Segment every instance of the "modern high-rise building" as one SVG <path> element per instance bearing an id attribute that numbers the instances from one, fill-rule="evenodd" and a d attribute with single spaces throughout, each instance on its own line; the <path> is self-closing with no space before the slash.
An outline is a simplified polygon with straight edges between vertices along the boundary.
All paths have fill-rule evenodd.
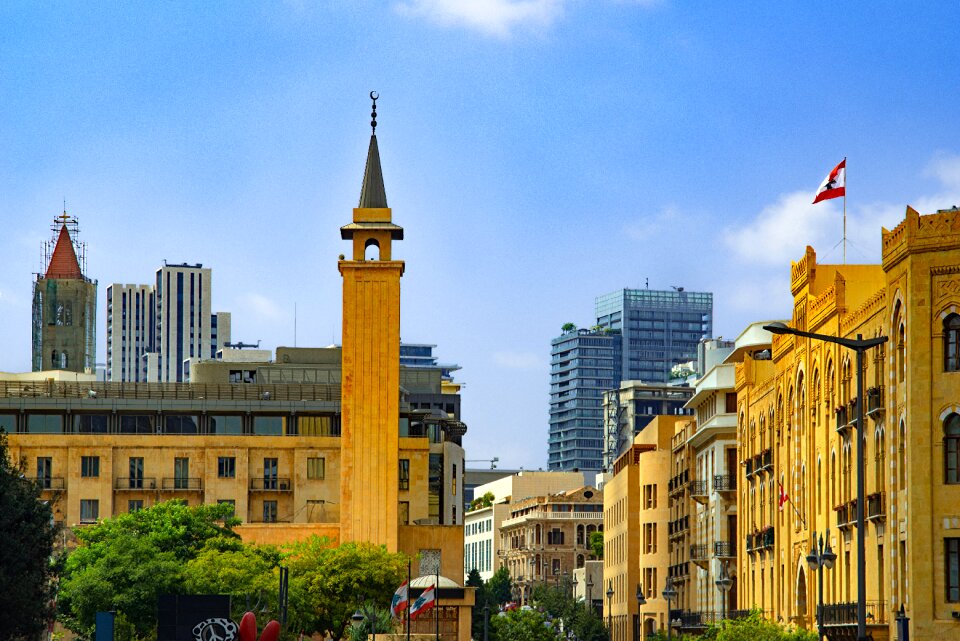
<path id="1" fill-rule="evenodd" d="M 600 470 L 604 444 L 602 403 L 604 391 L 618 386 L 620 382 L 621 338 L 618 330 L 603 330 L 573 329 L 551 341 L 550 432 L 548 450 L 548 466 L 550 470 Z"/>
<path id="2" fill-rule="evenodd" d="M 674 365 L 697 360 L 697 347 L 701 339 L 713 336 L 713 294 L 708 292 L 691 292 L 679 287 L 672 291 L 641 289 L 622 289 L 596 298 L 596 322 L 599 327 L 620 330 L 623 342 L 620 380 L 640 380 L 646 383 L 667 383 Z"/>
<path id="3" fill-rule="evenodd" d="M 217 351 L 231 340 L 231 315 L 227 312 L 211 313 L 212 285 L 212 271 L 201 264 L 166 264 L 157 270 L 154 286 L 113 284 L 107 288 L 107 380 L 112 381 L 153 382 L 186 382 L 184 363 L 192 358 L 215 359 Z"/>
<path id="4" fill-rule="evenodd" d="M 64 213 L 54 220 L 52 230 L 56 238 L 44 244 L 44 274 L 38 274 L 33 287 L 32 340 L 32 371 L 53 370 L 65 370 L 81 373 L 94 371 L 96 352 L 96 316 L 97 282 L 84 275 L 85 262 L 85 245 L 77 242 L 78 220 Z"/>

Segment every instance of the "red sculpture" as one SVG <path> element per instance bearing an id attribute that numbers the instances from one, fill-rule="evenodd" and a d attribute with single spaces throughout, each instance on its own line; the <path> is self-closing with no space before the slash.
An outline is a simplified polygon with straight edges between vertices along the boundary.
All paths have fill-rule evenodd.
<path id="1" fill-rule="evenodd" d="M 238 641 L 257 641 L 257 626 L 255 613 L 247 611 L 243 616 L 239 626 Z M 271 620 L 264 628 L 259 638 L 259 641 L 278 641 L 281 629 L 279 623 L 275 620 Z"/>

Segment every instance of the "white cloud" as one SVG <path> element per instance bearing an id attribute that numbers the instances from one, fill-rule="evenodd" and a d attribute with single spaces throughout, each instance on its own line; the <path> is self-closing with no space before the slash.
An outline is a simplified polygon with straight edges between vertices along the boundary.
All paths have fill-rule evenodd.
<path id="1" fill-rule="evenodd" d="M 445 26 L 460 26 L 476 30 L 486 35 L 502 38 L 507 38 L 517 29 L 535 30 L 549 28 L 562 14 L 566 0 L 405 0 L 395 4 L 396 10 L 403 14 L 425 18 L 435 23 Z"/>
<path id="2" fill-rule="evenodd" d="M 234 318 L 249 316 L 268 321 L 273 321 L 284 318 L 285 314 L 280 305 L 265 296 L 254 292 L 250 292 L 241 296 L 238 301 L 241 308 L 234 314 Z"/>
<path id="3" fill-rule="evenodd" d="M 641 241 L 649 241 L 654 238 L 661 237 L 665 233 L 673 229 L 680 223 L 689 224 L 689 217 L 681 217 L 680 212 L 676 206 L 671 205 L 664 208 L 653 216 L 645 217 L 638 221 L 632 222 L 625 227 L 625 232 L 630 238 Z"/>
<path id="4" fill-rule="evenodd" d="M 960 156 L 947 154 L 939 154 L 929 163 L 926 174 L 935 176 L 947 188 L 960 189 Z"/>
<path id="5" fill-rule="evenodd" d="M 532 370 L 541 369 L 546 366 L 541 356 L 532 352 L 497 351 L 493 355 L 493 359 L 496 364 L 502 367 L 512 369 Z"/>

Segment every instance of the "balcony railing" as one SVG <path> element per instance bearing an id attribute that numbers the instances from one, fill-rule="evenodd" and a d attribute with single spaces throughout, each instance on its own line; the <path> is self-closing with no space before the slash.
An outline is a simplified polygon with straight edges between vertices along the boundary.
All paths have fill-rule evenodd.
<path id="1" fill-rule="evenodd" d="M 691 482 L 690 489 L 691 498 L 700 502 L 704 502 L 708 497 L 709 493 L 708 488 L 708 484 L 706 480 L 699 479 Z"/>
<path id="2" fill-rule="evenodd" d="M 849 603 L 825 604 L 822 611 L 824 626 L 857 626 L 857 602 Z M 866 606 L 866 625 L 884 625 L 888 624 L 886 601 L 867 601 Z"/>
<path id="3" fill-rule="evenodd" d="M 745 475 L 748 479 L 755 473 L 754 466 L 753 458 L 751 457 L 746 459 L 745 459 L 744 463 L 745 467 Z"/>
<path id="4" fill-rule="evenodd" d="M 857 503 L 855 499 L 847 503 L 835 507 L 835 511 L 837 515 L 837 527 L 844 530 L 856 525 L 857 513 Z"/>
<path id="5" fill-rule="evenodd" d="M 44 491 L 62 490 L 65 489 L 65 482 L 63 477 L 35 477 L 34 480 L 40 487 Z"/>
<path id="6" fill-rule="evenodd" d="M 713 545 L 714 556 L 720 558 L 732 558 L 736 556 L 736 547 L 734 541 L 715 541 Z"/>
<path id="7" fill-rule="evenodd" d="M 671 479 L 668 484 L 668 493 L 671 494 L 681 491 L 686 488 L 687 484 L 689 481 L 689 471 L 685 470 Z"/>
<path id="8" fill-rule="evenodd" d="M 769 447 L 761 453 L 761 464 L 760 471 L 768 471 L 772 470 L 773 464 L 772 451 Z"/>
<path id="9" fill-rule="evenodd" d="M 162 479 L 161 489 L 165 491 L 202 491 L 202 479 L 191 477 L 167 477 Z"/>
<path id="10" fill-rule="evenodd" d="M 884 413 L 883 394 L 883 387 L 872 387 L 867 390 L 867 400 L 866 415 L 875 418 L 879 418 Z"/>
<path id="11" fill-rule="evenodd" d="M 277 492 L 288 492 L 292 491 L 292 485 L 289 478 L 269 477 L 263 478 L 250 478 L 250 491 Z"/>
<path id="12" fill-rule="evenodd" d="M 723 612 L 719 611 L 682 611 L 673 620 L 679 619 L 681 629 L 693 629 L 704 628 L 711 624 L 720 622 L 723 618 Z M 745 618 L 750 615 L 751 610 L 728 610 L 726 613 L 727 620 Z"/>
<path id="13" fill-rule="evenodd" d="M 694 561 L 705 561 L 709 559 L 710 551 L 710 546 L 706 544 L 695 544 L 690 546 L 690 558 Z"/>
<path id="14" fill-rule="evenodd" d="M 156 479 L 152 477 L 120 477 L 115 479 L 114 489 L 120 491 L 131 491 L 156 490 Z"/>
<path id="15" fill-rule="evenodd" d="M 714 475 L 713 480 L 713 489 L 717 492 L 730 492 L 736 490 L 736 477 L 733 475 L 726 474 L 724 475 Z"/>
<path id="16" fill-rule="evenodd" d="M 689 577 L 689 563 L 686 562 L 670 565 L 668 569 L 668 575 L 675 579 L 683 579 Z"/>
<path id="17" fill-rule="evenodd" d="M 848 418 L 848 411 L 846 405 L 842 405 L 836 408 L 835 412 L 836 422 L 836 432 L 841 434 L 845 433 L 849 423 Z"/>
<path id="18" fill-rule="evenodd" d="M 865 518 L 868 520 L 885 520 L 886 516 L 885 509 L 885 492 L 880 492 L 878 493 L 871 494 L 866 497 L 866 513 Z"/>
<path id="19" fill-rule="evenodd" d="M 668 536 L 673 536 L 681 534 L 685 532 L 689 529 L 689 516 L 685 516 L 668 523 Z"/>

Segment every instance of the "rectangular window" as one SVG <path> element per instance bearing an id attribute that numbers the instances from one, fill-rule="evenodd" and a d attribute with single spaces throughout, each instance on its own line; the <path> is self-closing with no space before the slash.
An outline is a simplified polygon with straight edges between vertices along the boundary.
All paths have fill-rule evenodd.
<path id="1" fill-rule="evenodd" d="M 399 459 L 399 490 L 409 490 L 410 472 L 410 463 L 409 459 Z"/>
<path id="2" fill-rule="evenodd" d="M 401 501 L 399 504 L 399 520 L 400 524 L 405 525 L 409 525 L 409 501 Z"/>
<path id="3" fill-rule="evenodd" d="M 255 416 L 253 420 L 253 430 L 255 435 L 284 435 L 285 418 L 277 416 Z"/>
<path id="4" fill-rule="evenodd" d="M 120 415 L 120 433 L 127 434 L 148 434 L 153 433 L 152 418 L 150 415 Z"/>
<path id="5" fill-rule="evenodd" d="M 8 434 L 16 433 L 16 415 L 10 414 L 0 414 L 0 430 L 4 431 Z"/>
<path id="6" fill-rule="evenodd" d="M 26 431 L 29 433 L 59 433 L 63 432 L 63 423 L 64 417 L 60 415 L 46 414 L 31 414 L 27 416 L 27 422 Z"/>
<path id="7" fill-rule="evenodd" d="M 644 526 L 644 550 L 646 554 L 654 554 L 657 550 L 657 523 L 646 523 Z"/>
<path id="8" fill-rule="evenodd" d="M 42 489 L 51 489 L 52 485 L 52 457 L 37 457 L 36 461 L 37 465 L 37 480 Z"/>
<path id="9" fill-rule="evenodd" d="M 656 509 L 657 505 L 657 484 L 644 485 L 644 509 Z"/>
<path id="10" fill-rule="evenodd" d="M 74 415 L 74 432 L 79 433 L 91 433 L 104 434 L 108 432 L 108 415 Z"/>
<path id="11" fill-rule="evenodd" d="M 263 523 L 273 523 L 277 522 L 277 501 L 273 500 L 265 500 L 263 503 Z"/>
<path id="12" fill-rule="evenodd" d="M 737 413 L 737 397 L 736 393 L 727 393 L 725 401 L 725 413 Z"/>
<path id="13" fill-rule="evenodd" d="M 142 510 L 144 506 L 144 501 L 141 499 L 134 500 L 128 500 L 128 512 L 136 512 Z"/>
<path id="14" fill-rule="evenodd" d="M 960 602 L 960 538 L 945 538 L 945 572 L 946 598 L 947 602 L 954 603 Z"/>
<path id="15" fill-rule="evenodd" d="M 99 517 L 99 501 L 96 499 L 80 499 L 80 523 L 95 523 Z"/>
<path id="16" fill-rule="evenodd" d="M 451 494 L 456 496 L 457 490 L 457 465 L 452 463 L 452 483 Z"/>
<path id="17" fill-rule="evenodd" d="M 143 489 L 144 460 L 143 457 L 129 457 L 129 487 L 132 489 Z"/>
<path id="18" fill-rule="evenodd" d="M 86 478 L 95 478 L 99 477 L 99 456 L 81 456 L 81 477 Z"/>
<path id="19" fill-rule="evenodd" d="M 325 459 L 320 457 L 312 457 L 307 459 L 307 479 L 321 480 L 325 478 Z"/>
<path id="20" fill-rule="evenodd" d="M 178 457 L 174 459 L 174 489 L 189 489 L 189 485 L 190 481 L 189 476 L 189 458 Z"/>
<path id="21" fill-rule="evenodd" d="M 199 422 L 197 416 L 187 415 L 167 415 L 164 419 L 164 433 L 169 434 L 199 434 L 198 426 Z M 178 371 L 178 376 L 181 374 Z"/>
<path id="22" fill-rule="evenodd" d="M 236 472 L 235 457 L 218 457 L 218 478 L 235 478 Z"/>
<path id="23" fill-rule="evenodd" d="M 209 417 L 209 432 L 213 434 L 229 434 L 238 435 L 242 434 L 242 416 L 218 415 Z"/>
<path id="24" fill-rule="evenodd" d="M 278 485 L 278 458 L 263 458 L 263 468 L 264 472 L 263 477 L 263 490 L 276 490 Z"/>
<path id="25" fill-rule="evenodd" d="M 340 436 L 340 430 L 339 417 L 335 416 L 307 416 L 297 415 L 297 424 L 298 434 L 302 436 Z"/>

